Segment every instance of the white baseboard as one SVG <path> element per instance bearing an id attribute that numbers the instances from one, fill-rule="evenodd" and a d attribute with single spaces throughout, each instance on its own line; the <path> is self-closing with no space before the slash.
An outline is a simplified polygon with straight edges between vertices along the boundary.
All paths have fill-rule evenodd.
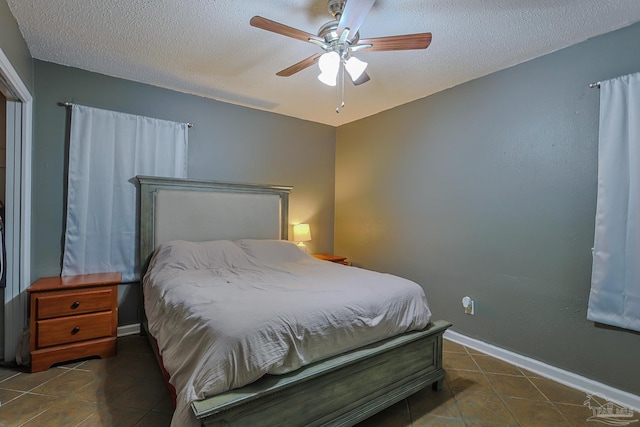
<path id="1" fill-rule="evenodd" d="M 444 337 L 449 340 L 492 356 L 496 358 L 525 369 L 575 389 L 581 390 L 588 394 L 593 394 L 597 393 L 605 396 L 608 400 L 621 405 L 634 411 L 640 411 L 640 396 L 635 395 L 598 382 L 571 372 L 552 366 L 536 360 L 458 333 L 449 329 L 445 332 Z"/>
<path id="2" fill-rule="evenodd" d="M 138 322 L 137 324 L 131 324 L 117 327 L 117 337 L 121 337 L 129 335 L 133 335 L 140 334 L 141 330 L 141 326 Z"/>

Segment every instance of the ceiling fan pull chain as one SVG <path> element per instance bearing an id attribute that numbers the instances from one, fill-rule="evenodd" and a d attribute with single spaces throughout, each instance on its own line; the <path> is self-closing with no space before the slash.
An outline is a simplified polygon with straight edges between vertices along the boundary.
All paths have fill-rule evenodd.
<path id="1" fill-rule="evenodd" d="M 337 106 L 336 109 L 336 113 L 340 113 L 341 103 L 340 95 L 341 79 L 341 74 L 339 71 L 337 78 L 338 78 L 338 82 L 336 86 L 336 102 Z"/>
<path id="2" fill-rule="evenodd" d="M 339 70 L 338 77 L 337 91 L 336 91 L 338 107 L 336 107 L 336 113 L 339 113 L 341 108 L 344 108 L 345 104 L 344 99 L 344 91 L 345 69 L 343 64 L 341 61 Z"/>
<path id="3" fill-rule="evenodd" d="M 341 108 L 344 108 L 345 104 L 344 100 L 345 96 L 345 67 L 343 62 L 341 65 Z"/>
<path id="4" fill-rule="evenodd" d="M 340 86 L 339 82 L 336 86 L 336 104 L 338 104 L 338 105 L 335 110 L 337 114 L 340 112 L 340 94 L 339 96 L 340 90 Z M 339 80 L 339 75 L 338 78 Z"/>

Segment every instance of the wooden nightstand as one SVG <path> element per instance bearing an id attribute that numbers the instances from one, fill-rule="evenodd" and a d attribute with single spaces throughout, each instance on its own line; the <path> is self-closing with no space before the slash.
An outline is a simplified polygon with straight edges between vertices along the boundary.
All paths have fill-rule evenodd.
<path id="1" fill-rule="evenodd" d="M 319 259 L 336 263 L 348 266 L 352 264 L 348 261 L 347 257 L 329 254 L 313 254 L 313 256 Z"/>
<path id="2" fill-rule="evenodd" d="M 116 355 L 116 346 L 118 315 L 118 286 L 121 282 L 121 273 L 101 273 L 74 276 L 48 277 L 36 280 L 27 290 L 30 296 L 30 338 L 31 372 L 37 372 L 45 370 L 56 363 L 92 356 L 108 357 Z"/>

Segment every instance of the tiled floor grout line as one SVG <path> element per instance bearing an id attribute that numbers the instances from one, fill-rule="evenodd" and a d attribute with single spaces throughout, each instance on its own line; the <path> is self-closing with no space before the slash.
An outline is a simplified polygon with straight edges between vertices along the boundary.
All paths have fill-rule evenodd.
<path id="1" fill-rule="evenodd" d="M 555 402 L 551 402 L 552 406 L 558 411 L 567 422 L 569 424 L 571 424 L 571 422 L 564 413 L 563 411 L 562 411 L 557 407 Z"/>
<path id="2" fill-rule="evenodd" d="M 51 397 L 60 397 L 55 395 L 40 393 L 36 393 L 32 391 L 35 389 L 46 383 L 41 383 L 27 391 L 11 388 L 0 387 L 1 390 L 5 390 L 10 391 L 21 393 L 20 395 L 6 402 L 1 403 L 5 404 L 16 399 L 21 396 L 25 394 L 44 396 Z"/>
<path id="3" fill-rule="evenodd" d="M 518 427 L 522 425 L 520 420 L 518 419 L 509 406 L 502 395 L 498 393 L 493 384 L 487 376 L 485 371 L 481 368 L 479 364 L 474 357 L 474 354 L 470 353 L 467 347 L 463 346 L 463 347 L 467 353 L 478 367 L 479 371 L 481 372 L 483 376 L 490 386 L 494 393 L 500 400 L 516 422 Z M 465 420 L 463 416 L 463 419 L 466 425 L 466 420 Z"/>
<path id="4" fill-rule="evenodd" d="M 71 370 L 64 370 L 58 375 L 54 376 L 43 382 L 42 382 L 26 391 L 28 393 L 35 389 L 52 381 L 61 377 L 62 376 L 67 374 Z M 29 375 L 29 373 L 23 372 L 22 372 L 17 375 Z M 0 388 L 2 385 L 2 383 L 0 383 Z M 57 368 L 52 368 L 55 369 L 59 369 Z M 22 391 L 20 390 L 15 390 L 18 391 Z M 40 394 L 38 393 L 33 393 L 36 394 Z"/>
<path id="5" fill-rule="evenodd" d="M 508 407 L 501 397 L 496 391 L 492 384 L 487 377 L 473 356 L 468 350 L 466 346 L 462 346 L 464 353 L 458 352 L 452 352 L 458 354 L 464 354 L 470 357 L 475 366 L 476 366 L 477 370 L 473 370 L 457 369 L 459 370 L 463 370 L 471 372 L 479 372 L 484 378 L 487 382 L 491 388 L 495 395 L 499 397 L 509 412 L 512 413 Z M 456 393 L 452 390 L 451 390 L 454 400 L 454 402 L 460 414 L 462 422 L 464 422 L 466 427 L 467 424 L 468 426 L 468 422 L 476 422 L 473 420 L 467 420 L 458 406 L 458 400 L 456 397 Z M 511 414 L 516 421 L 518 419 L 512 414 Z"/>
<path id="6" fill-rule="evenodd" d="M 88 420 L 94 415 L 97 413 L 95 412 L 94 412 L 90 414 L 74 426 L 75 427 L 76 427 L 83 425 L 81 424 Z"/>
<path id="7" fill-rule="evenodd" d="M 15 373 L 15 374 L 8 377 L 0 381 L 0 387 L 2 383 L 11 379 L 21 374 L 21 372 L 19 372 Z"/>
<path id="8" fill-rule="evenodd" d="M 523 372 L 523 374 L 527 379 L 533 386 L 535 388 L 543 395 L 556 411 L 560 413 L 562 417 L 566 420 L 569 425 L 571 425 L 571 422 L 564 412 L 557 407 L 556 403 L 560 403 L 559 402 L 555 402 L 551 400 L 551 398 L 544 393 L 542 389 L 541 390 L 530 377 Z M 523 370 L 518 367 L 518 368 L 522 373 L 522 371 Z"/>
<path id="9" fill-rule="evenodd" d="M 21 397 L 28 392 L 8 389 L 5 389 L 3 390 L 14 391 L 21 393 L 19 394 L 13 398 L 7 401 L 0 402 L 3 405 L 5 405 Z"/>
<path id="10" fill-rule="evenodd" d="M 20 424 L 20 426 L 23 426 L 36 418 L 42 414 L 43 414 L 53 406 L 53 402 L 51 406 L 49 406 L 41 412 L 36 414 L 31 418 Z"/>

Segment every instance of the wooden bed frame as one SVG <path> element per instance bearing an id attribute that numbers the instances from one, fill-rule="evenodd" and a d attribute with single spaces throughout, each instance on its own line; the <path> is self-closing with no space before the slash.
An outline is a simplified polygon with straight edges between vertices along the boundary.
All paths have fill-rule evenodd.
<path id="1" fill-rule="evenodd" d="M 442 335 L 452 325 L 445 321 L 433 321 L 425 330 L 411 332 L 306 366 L 288 374 L 264 377 L 250 385 L 191 403 L 196 418 L 206 426 L 288 425 L 295 426 L 349 426 L 361 421 L 429 385 L 439 391 L 446 372 L 442 367 Z M 155 247 L 162 242 L 180 238 L 184 240 L 201 241 L 221 239 L 233 240 L 245 238 L 288 239 L 288 203 L 291 187 L 149 177 L 137 177 L 140 184 L 140 261 L 144 272 Z M 145 317 L 142 323 L 148 333 Z"/>

